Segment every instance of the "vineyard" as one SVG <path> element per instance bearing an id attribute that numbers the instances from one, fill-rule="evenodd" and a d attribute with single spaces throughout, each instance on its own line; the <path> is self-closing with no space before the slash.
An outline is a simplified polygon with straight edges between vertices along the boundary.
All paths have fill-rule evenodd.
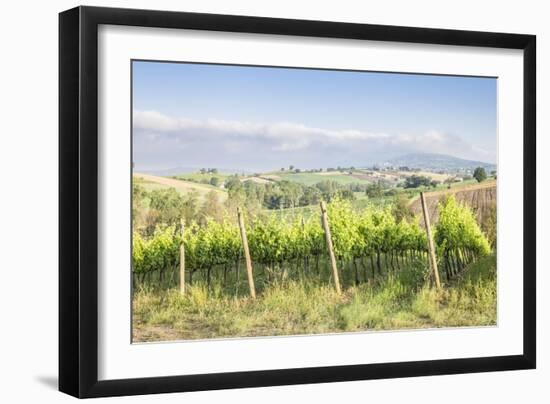
<path id="1" fill-rule="evenodd" d="M 248 292 L 244 285 L 244 264 L 243 243 L 237 218 L 226 217 L 219 221 L 209 219 L 203 226 L 193 222 L 182 232 L 178 225 L 158 227 L 152 236 L 146 237 L 137 232 L 133 233 L 133 265 L 135 285 L 147 285 L 164 289 L 175 288 L 179 284 L 180 246 L 184 249 L 186 283 L 191 286 L 196 282 L 204 282 L 209 290 L 215 282 L 226 293 L 237 295 Z M 357 213 L 346 200 L 336 200 L 328 204 L 327 213 L 333 251 L 343 287 L 360 284 L 414 267 L 428 268 L 428 254 L 426 232 L 416 219 L 397 221 L 390 208 L 369 208 Z M 272 215 L 267 218 L 250 217 L 244 220 L 255 285 L 260 292 L 271 285 L 297 280 L 313 280 L 328 283 L 334 282 L 334 273 L 329 270 L 330 263 L 325 232 L 319 215 L 289 219 Z M 480 229 L 471 210 L 450 197 L 439 205 L 440 219 L 433 229 L 438 267 L 448 282 L 468 265 L 491 251 L 488 241 Z M 421 275 L 429 280 L 430 272 L 425 269 Z"/>
<path id="2" fill-rule="evenodd" d="M 398 202 L 384 206 L 374 205 L 358 208 L 349 201 L 336 198 L 317 207 L 311 205 L 307 211 L 293 210 L 265 214 L 226 209 L 218 216 L 196 215 L 191 218 L 170 214 L 166 208 L 155 226 L 133 226 L 133 310 L 134 316 L 133 337 L 135 341 L 216 338 L 227 336 L 287 335 L 365 330 L 484 325 L 493 325 L 496 321 L 496 266 L 495 255 L 472 210 L 451 196 L 438 204 L 439 221 L 430 227 L 431 244 L 422 216 L 418 217 L 396 209 Z"/>
<path id="3" fill-rule="evenodd" d="M 464 326 L 492 326 L 496 324 L 497 182 L 498 173 L 495 110 L 497 91 L 496 81 L 488 79 L 310 69 L 142 62 L 135 61 L 132 97 L 131 210 L 131 276 L 132 342 L 331 333 Z"/>

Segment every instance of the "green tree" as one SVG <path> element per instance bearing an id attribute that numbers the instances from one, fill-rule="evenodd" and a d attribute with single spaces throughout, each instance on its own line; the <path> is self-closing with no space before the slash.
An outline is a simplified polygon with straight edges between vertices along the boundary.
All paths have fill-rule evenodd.
<path id="1" fill-rule="evenodd" d="M 414 219 L 414 214 L 409 207 L 409 201 L 406 195 L 404 193 L 396 195 L 394 203 L 392 207 L 392 213 L 395 219 L 398 223 L 405 219 L 409 221 Z"/>
<path id="2" fill-rule="evenodd" d="M 355 195 L 352 190 L 348 189 L 342 189 L 338 191 L 338 197 L 344 200 L 350 200 L 352 201 L 356 199 L 355 196 Z"/>
<path id="3" fill-rule="evenodd" d="M 325 180 L 316 184 L 315 186 L 321 193 L 322 197 L 325 201 L 329 202 L 336 196 L 338 191 L 341 187 L 340 186 L 336 181 L 330 180 Z"/>
<path id="4" fill-rule="evenodd" d="M 212 190 L 205 197 L 204 203 L 198 213 L 199 219 L 199 224 L 205 225 L 209 218 L 213 219 L 217 221 L 221 221 L 225 214 L 225 210 L 223 206 L 220 202 L 216 191 Z"/>
<path id="5" fill-rule="evenodd" d="M 294 207 L 298 206 L 299 200 L 302 195 L 302 188 L 300 184 L 295 182 L 285 181 L 280 181 L 279 183 L 281 190 L 283 194 L 284 202 L 285 207 Z"/>
<path id="6" fill-rule="evenodd" d="M 238 192 L 242 190 L 242 184 L 238 176 L 239 175 L 233 175 L 229 177 L 228 177 L 224 184 L 226 189 L 230 192 Z"/>
<path id="7" fill-rule="evenodd" d="M 431 184 L 431 180 L 430 178 L 426 176 L 417 175 L 413 175 L 406 178 L 405 181 L 404 187 L 407 188 L 417 188 L 421 186 L 430 186 Z"/>
<path id="8" fill-rule="evenodd" d="M 374 198 L 381 197 L 383 194 L 383 189 L 381 185 L 377 183 L 377 184 L 372 183 L 368 186 L 366 190 L 366 195 L 370 198 Z"/>
<path id="9" fill-rule="evenodd" d="M 167 188 L 154 190 L 148 193 L 149 203 L 149 209 L 144 220 L 145 234 L 151 234 L 159 225 L 162 227 L 175 225 L 179 225 L 180 219 L 185 218 L 187 225 L 196 219 L 198 204 L 198 194 L 195 192 L 186 193 L 184 197 L 173 188 Z"/>
<path id="10" fill-rule="evenodd" d="M 301 197 L 299 202 L 300 206 L 317 205 L 319 202 L 321 198 L 321 193 L 317 188 L 308 186 L 304 188 L 303 193 Z"/>
<path id="11" fill-rule="evenodd" d="M 480 182 L 484 181 L 487 177 L 487 175 L 485 169 L 482 167 L 478 167 L 474 170 L 473 177 L 479 182 Z"/>

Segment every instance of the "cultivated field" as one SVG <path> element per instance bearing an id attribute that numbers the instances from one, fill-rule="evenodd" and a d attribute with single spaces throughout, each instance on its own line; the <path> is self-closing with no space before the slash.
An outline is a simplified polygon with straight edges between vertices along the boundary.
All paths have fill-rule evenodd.
<path id="1" fill-rule="evenodd" d="M 454 195 L 457 201 L 470 207 L 473 211 L 477 219 L 480 224 L 486 221 L 488 216 L 494 213 L 496 209 L 497 197 L 497 184 L 496 180 L 488 180 L 482 183 L 466 184 L 457 184 L 449 189 L 444 189 L 426 193 L 426 199 L 431 222 L 436 224 L 439 218 L 438 211 L 438 205 L 442 200 L 450 195 Z M 411 201 L 410 206 L 411 211 L 416 215 L 421 215 L 421 206 L 419 197 L 415 196 Z"/>
<path id="2" fill-rule="evenodd" d="M 496 325 L 496 222 L 497 134 L 495 123 L 497 84 L 495 79 L 302 69 L 133 61 L 133 153 L 132 224 L 132 334 L 134 342 L 275 336 L 451 327 L 487 327 Z"/>
<path id="3" fill-rule="evenodd" d="M 244 176 L 228 176 L 223 189 L 195 182 L 141 175 L 138 184 L 164 188 L 162 193 L 154 193 L 152 188 L 137 194 L 133 240 L 134 310 L 133 338 L 135 342 L 163 340 L 289 335 L 396 329 L 494 325 L 496 321 L 496 266 L 494 253 L 496 222 L 477 218 L 479 207 L 472 202 L 485 200 L 470 196 L 482 192 L 493 192 L 496 183 L 490 181 L 474 186 L 462 183 L 426 194 L 433 228 L 438 281 L 428 263 L 430 255 L 422 215 L 417 211 L 415 199 L 418 190 L 399 191 L 390 196 L 368 197 L 364 192 L 340 193 L 348 186 L 340 182 L 328 190 L 304 183 L 316 184 L 311 178 L 328 178 L 320 173 L 269 174 L 259 182 Z M 316 204 L 293 206 L 297 192 L 316 190 L 329 199 L 326 212 Z M 258 195 L 268 198 L 286 196 L 279 208 L 262 207 Z M 303 182 L 289 181 L 298 185 L 289 187 L 286 178 L 296 177 Z M 200 188 L 203 199 L 189 199 L 189 195 L 198 193 Z M 340 178 L 354 178 L 345 174 L 333 174 Z M 225 194 L 225 200 L 211 196 Z M 177 185 L 178 193 L 170 193 Z"/>
<path id="4" fill-rule="evenodd" d="M 197 193 L 198 196 L 202 201 L 208 193 L 214 191 L 222 203 L 227 199 L 227 193 L 220 188 L 210 185 L 175 179 L 173 178 L 156 176 L 142 173 L 134 173 L 133 176 L 135 182 L 141 185 L 148 190 L 173 188 L 183 195 L 193 192 Z"/>
<path id="5" fill-rule="evenodd" d="M 285 180 L 292 181 L 300 183 L 307 185 L 312 185 L 318 183 L 322 181 L 331 180 L 344 185 L 348 184 L 359 183 L 371 183 L 371 181 L 366 181 L 353 175 L 348 173 L 332 172 L 321 172 L 317 173 L 279 173 L 275 175 L 281 180 Z"/>

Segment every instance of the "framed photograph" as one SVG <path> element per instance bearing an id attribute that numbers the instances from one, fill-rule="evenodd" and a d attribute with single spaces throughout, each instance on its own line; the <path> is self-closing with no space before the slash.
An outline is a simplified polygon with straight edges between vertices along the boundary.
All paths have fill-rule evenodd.
<path id="1" fill-rule="evenodd" d="M 59 145 L 60 149 L 59 390 L 79 398 L 526 369 L 536 367 L 535 121 L 535 36 L 526 35 L 175 12 L 79 7 L 59 14 Z"/>

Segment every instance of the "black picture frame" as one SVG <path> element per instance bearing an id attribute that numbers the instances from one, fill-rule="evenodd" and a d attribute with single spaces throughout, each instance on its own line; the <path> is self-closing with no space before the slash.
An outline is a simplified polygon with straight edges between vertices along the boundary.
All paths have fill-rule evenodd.
<path id="1" fill-rule="evenodd" d="M 59 386 L 59 390 L 79 398 L 299 384 L 510 370 L 536 368 L 536 105 L 536 37 L 532 35 L 463 31 L 302 20 L 111 8 L 78 7 L 59 14 Z M 506 356 L 288 369 L 99 381 L 98 376 L 98 130 L 98 28 L 100 24 L 267 34 L 433 44 L 518 49 L 523 50 L 524 69 L 523 110 L 524 174 L 523 207 L 523 355 Z"/>

